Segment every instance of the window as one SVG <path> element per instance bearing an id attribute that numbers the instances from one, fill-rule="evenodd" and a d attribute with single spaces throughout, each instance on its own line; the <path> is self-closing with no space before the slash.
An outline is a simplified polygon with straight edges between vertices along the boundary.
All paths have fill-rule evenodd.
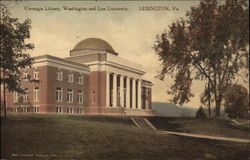
<path id="1" fill-rule="evenodd" d="M 82 91 L 78 91 L 78 103 L 81 103 L 82 105 L 83 101 L 83 92 Z"/>
<path id="2" fill-rule="evenodd" d="M 84 76 L 80 75 L 78 77 L 78 84 L 83 84 L 83 77 Z"/>
<path id="3" fill-rule="evenodd" d="M 34 90 L 34 101 L 37 102 L 39 101 L 39 87 L 35 87 Z"/>
<path id="4" fill-rule="evenodd" d="M 27 102 L 28 100 L 28 88 L 26 88 L 24 89 L 25 93 L 23 96 L 23 102 Z"/>
<path id="5" fill-rule="evenodd" d="M 73 82 L 73 73 L 71 73 L 70 75 L 69 73 L 68 82 L 74 83 Z"/>
<path id="6" fill-rule="evenodd" d="M 67 108 L 67 112 L 70 114 L 73 113 L 73 108 Z"/>
<path id="7" fill-rule="evenodd" d="M 72 103 L 73 101 L 73 90 L 72 89 L 68 89 L 67 94 L 67 102 Z"/>
<path id="8" fill-rule="evenodd" d="M 38 71 L 34 71 L 34 79 L 38 80 L 39 78 L 39 72 Z"/>
<path id="9" fill-rule="evenodd" d="M 34 107 L 34 111 L 36 112 L 39 112 L 39 107 Z"/>
<path id="10" fill-rule="evenodd" d="M 63 79 L 63 73 L 64 72 L 60 71 L 56 73 L 57 75 L 57 80 L 58 80 L 62 81 Z"/>
<path id="11" fill-rule="evenodd" d="M 56 101 L 58 102 L 62 102 L 63 98 L 63 89 L 61 88 L 56 88 Z"/>
<path id="12" fill-rule="evenodd" d="M 23 112 L 28 112 L 28 107 L 23 107 Z"/>
<path id="13" fill-rule="evenodd" d="M 78 114 L 83 114 L 83 108 L 78 108 Z"/>
<path id="14" fill-rule="evenodd" d="M 63 113 L 63 107 L 56 107 L 56 112 L 59 113 Z"/>
<path id="15" fill-rule="evenodd" d="M 15 103 L 18 102 L 19 96 L 17 92 L 14 92 L 14 101 Z"/>
<path id="16" fill-rule="evenodd" d="M 30 76 L 29 75 L 29 74 L 24 72 L 23 75 L 23 79 L 24 81 L 28 81 Z"/>

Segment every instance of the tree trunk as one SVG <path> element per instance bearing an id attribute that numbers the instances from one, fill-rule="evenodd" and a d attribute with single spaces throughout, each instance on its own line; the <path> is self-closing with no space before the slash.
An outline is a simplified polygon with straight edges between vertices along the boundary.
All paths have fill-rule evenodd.
<path id="1" fill-rule="evenodd" d="M 210 82 L 208 80 L 208 88 L 209 92 L 208 95 L 209 93 L 208 97 L 209 95 L 208 102 L 208 106 L 209 116 L 210 119 L 211 115 L 211 99 L 210 86 Z"/>
<path id="2" fill-rule="evenodd" d="M 6 93 L 5 80 L 3 83 L 3 99 L 4 105 L 3 103 L 4 109 L 4 116 L 6 119 L 7 115 L 7 111 L 6 100 Z"/>
<path id="3" fill-rule="evenodd" d="M 2 108 L 3 110 L 2 105 L 2 99 L 3 101 L 2 96 L 2 83 L 0 83 L 0 113 L 2 116 Z M 1 74 L 2 70 L 0 67 L 0 77 L 2 80 L 2 72 Z"/>
<path id="4" fill-rule="evenodd" d="M 222 99 L 218 98 L 220 99 L 216 99 L 215 104 L 216 102 L 215 108 L 215 112 L 217 117 L 221 116 L 220 115 L 221 103 Z"/>

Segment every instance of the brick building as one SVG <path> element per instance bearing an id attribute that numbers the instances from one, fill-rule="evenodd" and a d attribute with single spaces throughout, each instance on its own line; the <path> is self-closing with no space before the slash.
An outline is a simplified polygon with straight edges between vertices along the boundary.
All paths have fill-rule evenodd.
<path id="1" fill-rule="evenodd" d="M 8 110 L 16 112 L 30 112 L 51 113 L 86 114 L 116 114 L 123 115 L 140 114 L 144 115 L 153 113 L 151 107 L 152 88 L 152 83 L 143 79 L 142 77 L 145 73 L 141 65 L 132 62 L 119 57 L 110 44 L 103 40 L 96 38 L 89 38 L 79 42 L 70 52 L 70 56 L 66 58 L 60 58 L 49 55 L 45 55 L 34 57 L 34 62 L 33 67 L 22 70 L 22 81 L 21 85 L 25 90 L 27 94 L 21 95 L 14 93 L 8 93 L 7 100 Z M 39 83 L 32 83 L 28 81 L 28 77 L 39 80 Z"/>

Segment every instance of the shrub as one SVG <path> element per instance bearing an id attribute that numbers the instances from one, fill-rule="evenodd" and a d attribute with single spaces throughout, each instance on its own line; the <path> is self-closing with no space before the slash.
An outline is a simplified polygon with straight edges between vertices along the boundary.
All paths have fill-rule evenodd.
<path id="1" fill-rule="evenodd" d="M 207 117 L 207 116 L 203 108 L 204 107 L 200 107 L 196 113 L 195 117 L 199 119 L 206 119 Z"/>

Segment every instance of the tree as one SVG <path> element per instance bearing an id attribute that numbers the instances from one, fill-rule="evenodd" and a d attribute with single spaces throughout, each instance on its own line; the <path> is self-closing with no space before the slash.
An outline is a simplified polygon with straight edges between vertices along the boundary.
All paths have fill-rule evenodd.
<path id="1" fill-rule="evenodd" d="M 185 19 L 180 19 L 172 23 L 169 27 L 169 32 L 165 31 L 161 34 L 156 36 L 156 40 L 153 47 L 162 64 L 162 68 L 159 76 L 162 81 L 166 74 L 175 78 L 174 84 L 172 84 L 168 93 L 175 96 L 171 100 L 173 103 L 182 105 L 190 100 L 194 95 L 191 91 L 193 80 L 207 81 L 210 86 L 204 90 L 203 95 L 208 99 L 215 102 L 216 115 L 219 116 L 220 114 L 221 103 L 225 92 L 230 85 L 235 83 L 240 77 L 244 79 L 248 77 L 248 75 L 243 75 L 243 69 L 247 70 L 249 49 L 248 51 L 249 43 L 249 16 L 248 12 L 249 10 L 247 0 L 226 0 L 225 4 L 220 4 L 215 0 L 207 0 L 201 1 L 198 6 L 191 7 L 191 10 L 187 12 Z"/>
<path id="2" fill-rule="evenodd" d="M 195 117 L 199 119 L 207 119 L 207 116 L 203 108 L 204 107 L 200 107 L 197 111 Z"/>
<path id="3" fill-rule="evenodd" d="M 4 112 L 5 118 L 7 113 L 7 109 L 5 97 L 6 97 L 6 89 L 12 92 L 25 93 L 23 89 L 21 88 L 20 83 L 20 69 L 28 67 L 31 67 L 33 60 L 27 52 L 29 50 L 34 48 L 33 44 L 25 43 L 25 39 L 30 38 L 30 33 L 29 31 L 31 27 L 31 19 L 27 19 L 22 23 L 19 22 L 18 18 L 12 18 L 9 11 L 5 5 L 1 4 L 0 30 L 0 49 L 1 47 L 0 54 L 0 74 L 1 72 L 0 80 L 0 84 L 3 88 L 3 96 L 4 106 Z"/>
<path id="4" fill-rule="evenodd" d="M 244 86 L 240 85 L 235 85 L 227 89 L 224 98 L 225 96 L 225 102 L 224 107 L 225 105 L 225 111 L 228 115 L 229 118 L 246 118 L 250 110 L 249 105 L 249 94 L 247 90 Z"/>

